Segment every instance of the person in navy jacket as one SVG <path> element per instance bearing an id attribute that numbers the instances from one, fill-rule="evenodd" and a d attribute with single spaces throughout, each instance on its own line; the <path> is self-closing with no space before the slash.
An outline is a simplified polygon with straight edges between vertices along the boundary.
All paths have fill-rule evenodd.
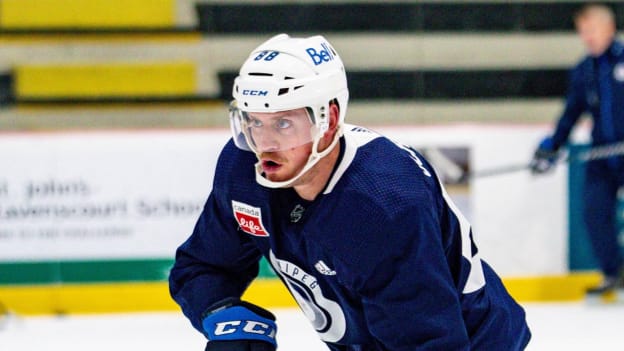
<path id="1" fill-rule="evenodd" d="M 564 111 L 557 124 L 553 134 L 542 141 L 536 151 L 531 165 L 534 173 L 539 174 L 547 172 L 554 166 L 558 152 L 566 143 L 573 127 L 583 113 L 589 112 L 593 118 L 592 145 L 597 146 L 607 145 L 624 141 L 624 45 L 616 40 L 616 27 L 614 15 L 610 8 L 604 5 L 591 4 L 581 8 L 575 17 L 575 23 L 578 33 L 589 52 L 572 70 L 569 88 Z M 589 295 L 599 295 L 624 286 L 624 262 L 617 239 L 616 210 L 617 192 L 624 184 L 624 156 L 615 156 L 610 158 L 592 161 L 587 163 L 583 195 L 584 211 L 584 218 L 594 255 L 605 278 L 599 285 L 588 290 Z"/>
<path id="2" fill-rule="evenodd" d="M 523 350 L 531 338 L 523 310 L 510 296 L 492 268 L 482 260 L 468 222 L 453 203 L 430 165 L 415 151 L 367 129 L 344 123 L 348 99 L 346 73 L 339 55 L 324 37 L 293 38 L 281 33 L 253 50 L 234 82 L 230 118 L 233 137 L 221 151 L 212 190 L 191 236 L 178 248 L 170 277 L 170 292 L 194 327 L 208 338 L 206 350 L 276 350 L 277 326 L 272 312 L 239 298 L 258 273 L 262 256 L 268 260 L 322 340 L 333 351 L 493 350 Z"/>

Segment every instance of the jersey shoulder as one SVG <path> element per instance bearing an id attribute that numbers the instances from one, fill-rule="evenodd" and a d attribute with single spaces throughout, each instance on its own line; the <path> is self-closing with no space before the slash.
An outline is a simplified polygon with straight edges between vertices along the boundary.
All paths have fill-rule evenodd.
<path id="1" fill-rule="evenodd" d="M 624 58 L 624 45 L 621 41 L 617 40 L 615 41 L 614 41 L 610 49 L 613 56 L 617 57 L 618 61 L 622 61 Z"/>
<path id="2" fill-rule="evenodd" d="M 380 266 L 390 269 L 388 262 L 395 262 L 405 255 L 405 250 L 421 240 L 427 240 L 424 236 L 437 235 L 431 231 L 423 232 L 422 228 L 436 228 L 442 205 L 442 198 L 435 173 L 423 157 L 415 151 L 379 135 L 362 144 L 358 145 L 353 156 L 348 155 L 354 151 L 349 149 L 355 145 L 349 141 L 350 134 L 345 132 L 345 151 L 342 162 L 347 162 L 348 166 L 328 196 L 328 211 L 318 223 L 341 235 L 325 235 L 317 240 L 340 262 L 335 265 L 348 272 L 347 276 L 364 279 L 368 279 L 373 272 L 379 273 Z M 351 284 L 360 285 L 352 280 Z"/>
<path id="3" fill-rule="evenodd" d="M 439 191 L 439 186 L 437 178 L 433 169 L 421 154 L 409 147 L 393 141 L 381 135 L 361 127 L 351 126 L 345 133 L 345 149 L 343 158 L 331 180 L 335 184 L 327 188 L 331 191 L 339 193 L 344 196 L 365 199 L 374 206 L 390 214 L 398 211 L 403 207 L 423 205 L 430 205 L 430 201 Z"/>

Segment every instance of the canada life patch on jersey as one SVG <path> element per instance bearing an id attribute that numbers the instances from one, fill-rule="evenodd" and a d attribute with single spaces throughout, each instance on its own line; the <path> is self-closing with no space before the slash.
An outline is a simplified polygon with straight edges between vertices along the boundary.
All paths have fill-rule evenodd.
<path id="1" fill-rule="evenodd" d="M 255 207 L 244 203 L 232 200 L 232 205 L 234 216 L 239 225 L 240 229 L 251 235 L 263 237 L 268 237 L 269 235 L 262 223 L 261 211 L 259 207 Z"/>

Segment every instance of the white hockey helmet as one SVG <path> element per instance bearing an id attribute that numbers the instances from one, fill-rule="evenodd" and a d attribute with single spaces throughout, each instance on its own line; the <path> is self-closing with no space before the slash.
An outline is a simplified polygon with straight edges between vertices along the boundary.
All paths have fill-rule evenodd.
<path id="1" fill-rule="evenodd" d="M 273 151 L 285 150 L 312 142 L 313 147 L 307 163 L 300 173 L 291 179 L 281 182 L 270 181 L 263 176 L 260 162 L 256 166 L 256 180 L 262 185 L 275 188 L 289 186 L 332 150 L 341 135 L 348 102 L 348 92 L 346 75 L 343 63 L 337 53 L 323 36 L 315 36 L 307 38 L 292 38 L 285 34 L 280 34 L 270 39 L 253 50 L 242 66 L 233 86 L 233 100 L 230 106 L 230 122 L 235 144 L 241 149 L 254 152 L 258 155 L 263 151 L 259 146 L 259 128 L 253 128 L 260 123 L 250 117 L 250 113 L 272 113 L 305 109 L 305 113 L 300 113 L 290 116 L 298 120 L 296 132 L 288 132 L 296 135 L 286 135 L 278 124 L 265 129 L 274 135 L 270 136 L 274 142 Z M 329 126 L 329 103 L 336 101 L 339 107 L 338 131 L 331 145 L 323 151 L 318 151 L 318 144 Z"/>

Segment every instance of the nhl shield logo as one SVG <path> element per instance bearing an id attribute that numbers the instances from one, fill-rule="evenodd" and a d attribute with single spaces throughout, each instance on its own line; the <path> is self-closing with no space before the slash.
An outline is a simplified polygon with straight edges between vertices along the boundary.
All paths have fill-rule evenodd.
<path id="1" fill-rule="evenodd" d="M 247 204 L 232 200 L 232 205 L 234 216 L 239 225 L 240 229 L 249 234 L 262 237 L 268 237 L 269 235 L 262 223 L 261 212 L 260 208 L 251 206 Z"/>

